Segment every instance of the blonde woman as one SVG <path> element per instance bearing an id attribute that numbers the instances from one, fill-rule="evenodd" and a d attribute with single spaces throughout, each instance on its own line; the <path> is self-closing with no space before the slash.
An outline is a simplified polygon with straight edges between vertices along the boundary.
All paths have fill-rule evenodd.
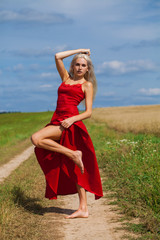
<path id="1" fill-rule="evenodd" d="M 76 50 L 71 50 L 57 53 L 55 56 L 56 66 L 62 82 L 58 90 L 58 95 L 57 106 L 50 123 L 44 128 L 32 135 L 32 143 L 36 146 L 35 151 L 37 159 L 45 175 L 46 181 L 46 192 L 45 197 L 51 199 L 57 199 L 57 195 L 64 195 L 78 193 L 79 199 L 79 207 L 77 211 L 65 218 L 87 218 L 89 214 L 88 212 L 87 203 L 86 190 L 94 194 L 95 194 L 95 200 L 103 196 L 100 175 L 94 149 L 92 142 L 86 128 L 82 121 L 82 120 L 90 117 L 92 112 L 92 104 L 96 91 L 96 80 L 92 63 L 90 56 L 90 49 L 78 49 Z M 71 63 L 69 73 L 66 69 L 63 62 L 63 59 L 72 55 L 75 55 Z M 77 106 L 82 100 L 85 100 L 85 111 L 79 114 Z"/>

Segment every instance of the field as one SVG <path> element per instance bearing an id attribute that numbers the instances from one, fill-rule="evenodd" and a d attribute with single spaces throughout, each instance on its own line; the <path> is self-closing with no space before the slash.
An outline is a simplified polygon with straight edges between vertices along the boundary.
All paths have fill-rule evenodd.
<path id="1" fill-rule="evenodd" d="M 155 134 L 153 135 L 160 136 L 160 105 L 148 105 L 146 106 L 141 106 L 121 107 L 101 108 L 97 108 L 93 110 L 93 116 L 92 118 L 98 121 L 105 122 L 106 122 L 109 128 L 114 129 L 118 131 L 125 132 L 142 133 Z"/>
<path id="2" fill-rule="evenodd" d="M 134 223 L 125 223 L 124 228 L 139 234 L 136 239 L 156 240 L 160 239 L 160 193 L 159 189 L 160 185 L 160 131 L 155 130 L 155 124 L 159 125 L 159 121 L 158 117 L 160 106 L 141 106 L 143 107 L 119 108 L 112 108 L 94 109 L 92 118 L 84 121 L 94 144 L 100 168 L 104 179 L 103 188 L 110 194 L 105 197 L 113 199 L 111 204 L 117 204 L 125 215 L 125 220 L 134 217 L 139 220 Z M 49 203 L 44 200 L 42 195 L 43 177 L 33 156 L 28 161 L 21 165 L 0 187 L 0 203 L 1 215 L 0 220 L 3 239 L 11 240 L 12 239 L 45 239 L 46 230 L 44 222 L 42 220 L 44 209 Z M 12 150 L 22 144 L 22 148 L 26 146 L 26 142 L 31 133 L 43 126 L 50 120 L 52 113 L 48 112 L 44 113 L 27 113 L 5 114 L 0 115 L 0 121 L 4 125 L 0 129 L 1 133 L 2 149 Z M 136 124 L 129 123 L 133 118 Z M 123 119 L 123 124 L 119 125 L 120 119 Z M 23 131 L 18 123 L 22 122 Z M 11 156 L 6 153 L 6 159 Z M 56 225 L 54 230 L 59 231 Z M 144 130 L 146 126 L 149 131 Z M 150 121 L 146 121 L 147 116 Z M 40 234 L 39 228 L 42 230 Z"/>
<path id="3" fill-rule="evenodd" d="M 21 152 L 30 145 L 30 137 L 32 133 L 43 127 L 50 121 L 52 114 L 51 112 L 44 112 L 42 113 L 14 113 L 0 114 L 0 147 L 1 151 L 0 160 L 0 165 L 7 162 L 11 157 Z"/>

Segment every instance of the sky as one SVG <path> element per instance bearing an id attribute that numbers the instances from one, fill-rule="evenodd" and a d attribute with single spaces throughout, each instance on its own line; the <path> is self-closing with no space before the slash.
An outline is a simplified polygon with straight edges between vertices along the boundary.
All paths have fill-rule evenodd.
<path id="1" fill-rule="evenodd" d="M 104 107 L 160 104 L 160 0 L 82 0 L 80 1 L 74 0 L 0 0 L 0 108 L 0 112 L 5 111 L 37 112 L 42 111 L 55 110 L 57 98 L 57 89 L 61 82 L 61 80 L 56 70 L 54 56 L 56 52 L 74 49 L 86 48 L 91 50 L 91 57 L 94 67 L 98 85 L 98 91 L 94 102 L 93 107 Z M 72 56 L 63 60 L 68 71 Z"/>

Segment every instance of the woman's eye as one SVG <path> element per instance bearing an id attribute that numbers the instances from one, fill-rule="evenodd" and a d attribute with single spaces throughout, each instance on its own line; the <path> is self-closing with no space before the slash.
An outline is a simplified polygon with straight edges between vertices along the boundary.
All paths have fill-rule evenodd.
<path id="1" fill-rule="evenodd" d="M 76 66 L 79 66 L 78 62 L 77 64 L 76 62 Z"/>
<path id="2" fill-rule="evenodd" d="M 82 67 L 86 67 L 86 65 L 84 64 L 82 64 Z"/>

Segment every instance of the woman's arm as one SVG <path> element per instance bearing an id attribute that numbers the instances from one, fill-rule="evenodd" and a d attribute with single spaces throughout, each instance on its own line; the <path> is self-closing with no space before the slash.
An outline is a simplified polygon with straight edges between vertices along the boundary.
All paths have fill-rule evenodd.
<path id="1" fill-rule="evenodd" d="M 74 50 L 70 50 L 62 52 L 57 53 L 55 54 L 55 58 L 56 66 L 62 80 L 63 81 L 65 81 L 69 76 L 69 75 L 67 71 L 64 66 L 63 61 L 63 59 L 72 55 L 80 53 L 85 53 L 89 55 L 90 55 L 90 49 L 78 49 Z"/>
<path id="2" fill-rule="evenodd" d="M 93 86 L 91 82 L 88 82 L 84 84 L 85 86 L 84 85 L 85 101 L 85 112 L 82 113 L 66 119 L 61 122 L 61 125 L 65 128 L 69 128 L 74 122 L 83 120 L 84 119 L 91 117 L 92 111 L 93 95 Z"/>

